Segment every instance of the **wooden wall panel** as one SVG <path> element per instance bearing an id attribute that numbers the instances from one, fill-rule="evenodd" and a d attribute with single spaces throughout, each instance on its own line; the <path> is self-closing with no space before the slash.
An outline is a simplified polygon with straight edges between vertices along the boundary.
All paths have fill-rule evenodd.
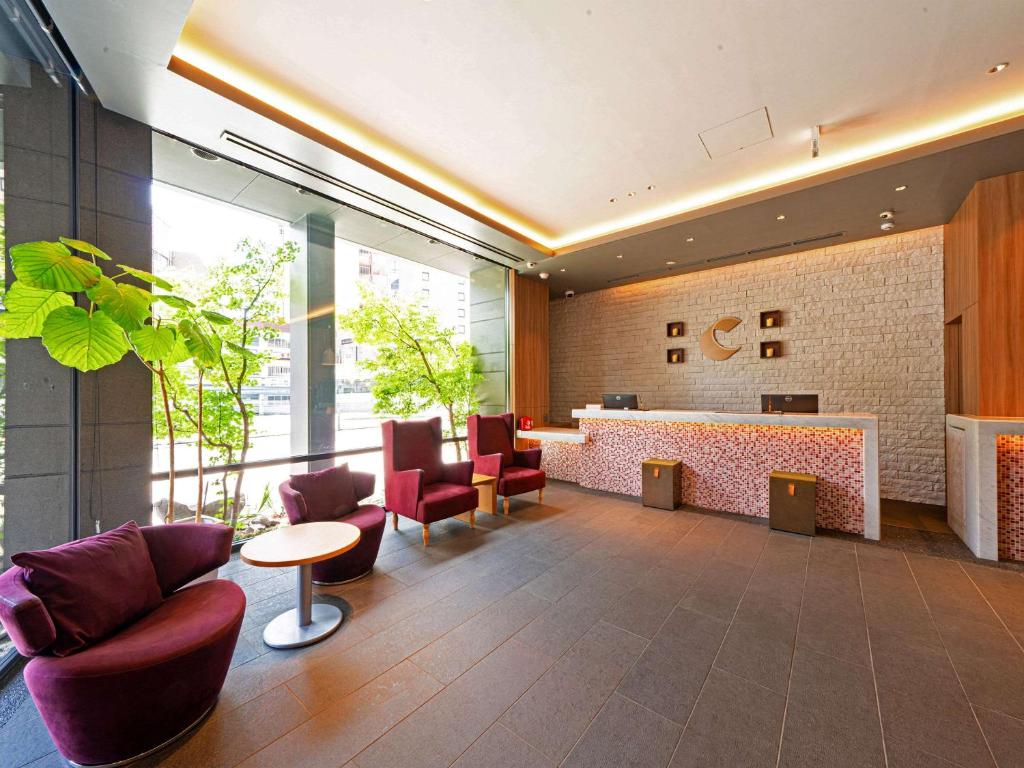
<path id="1" fill-rule="evenodd" d="M 944 264 L 945 322 L 949 322 L 960 316 L 967 307 L 977 303 L 978 299 L 978 232 L 979 194 L 976 186 L 969 194 L 950 222 L 944 226 Z"/>
<path id="2" fill-rule="evenodd" d="M 511 406 L 517 418 L 524 416 L 531 416 L 537 426 L 546 423 L 549 408 L 549 371 L 548 358 L 549 348 L 548 285 L 542 281 L 513 272 L 510 277 L 511 341 Z"/>
<path id="3" fill-rule="evenodd" d="M 1024 417 L 1024 238 L 1024 171 L 979 181 L 944 230 L 944 264 L 946 340 L 946 384 L 958 389 L 947 396 L 947 404 L 959 407 L 955 412 L 994 417 Z M 955 336 L 959 337 L 955 355 L 949 350 Z M 950 326 L 960 323 L 958 330 Z"/>
<path id="4" fill-rule="evenodd" d="M 979 416 L 1024 416 L 1024 171 L 981 181 L 977 185 L 979 214 L 978 241 L 978 288 L 980 363 L 983 367 L 983 384 L 979 392 Z"/>

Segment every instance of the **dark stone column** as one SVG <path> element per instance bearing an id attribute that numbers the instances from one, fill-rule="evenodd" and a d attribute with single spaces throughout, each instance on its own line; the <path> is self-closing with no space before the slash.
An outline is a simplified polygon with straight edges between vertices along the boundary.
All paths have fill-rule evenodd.
<path id="1" fill-rule="evenodd" d="M 470 313 L 470 339 L 479 362 L 483 378 L 477 393 L 480 400 L 479 413 L 486 415 L 502 414 L 508 410 L 508 342 L 506 289 L 507 285 L 507 270 L 501 266 L 487 265 L 471 272 Z"/>
<path id="2" fill-rule="evenodd" d="M 291 404 L 291 449 L 294 454 L 329 452 L 335 450 L 335 237 L 333 219 L 311 213 L 293 224 L 293 236 L 299 246 L 299 254 L 291 269 L 290 292 Z M 332 461 L 310 463 L 311 470 L 333 465 Z"/>
<path id="3" fill-rule="evenodd" d="M 133 356 L 127 356 L 117 364 L 80 377 L 79 395 L 80 427 L 80 531 L 82 536 L 113 528 L 131 519 L 146 525 L 151 521 L 152 423 L 152 380 L 150 372 Z M 101 247 L 118 263 L 152 272 L 152 135 L 149 126 L 83 101 L 79 110 L 80 142 L 79 217 L 80 237 Z"/>

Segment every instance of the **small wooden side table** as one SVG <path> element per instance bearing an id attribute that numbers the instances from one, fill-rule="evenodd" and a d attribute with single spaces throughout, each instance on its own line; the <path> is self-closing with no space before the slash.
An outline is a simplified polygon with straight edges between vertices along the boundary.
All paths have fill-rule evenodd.
<path id="1" fill-rule="evenodd" d="M 277 616 L 264 628 L 263 641 L 272 648 L 293 648 L 314 644 L 332 634 L 341 624 L 344 618 L 340 609 L 333 605 L 312 602 L 312 564 L 341 554 L 355 547 L 361 536 L 360 528 L 347 523 L 330 521 L 305 523 L 280 528 L 260 535 L 244 544 L 239 552 L 242 560 L 251 565 L 261 567 L 276 567 L 297 566 L 297 584 L 296 607 Z"/>
<path id="2" fill-rule="evenodd" d="M 478 488 L 479 495 L 478 510 L 484 512 L 491 514 L 496 514 L 497 508 L 497 477 L 482 474 L 474 473 L 472 477 L 472 485 Z"/>

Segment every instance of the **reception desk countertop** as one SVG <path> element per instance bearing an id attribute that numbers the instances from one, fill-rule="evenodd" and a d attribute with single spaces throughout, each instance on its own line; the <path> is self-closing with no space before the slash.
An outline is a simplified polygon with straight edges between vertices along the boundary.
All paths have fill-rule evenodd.
<path id="1" fill-rule="evenodd" d="M 542 467 L 552 478 L 572 481 L 589 488 L 634 496 L 641 495 L 641 462 L 648 458 L 679 459 L 683 464 L 684 503 L 716 510 L 763 517 L 768 515 L 768 476 L 774 470 L 809 473 L 817 476 L 816 514 L 818 526 L 846 531 L 877 540 L 880 530 L 877 416 L 865 413 L 802 414 L 664 410 L 574 409 L 571 416 L 579 421 L 579 430 L 542 428 L 516 436 L 541 443 L 544 449 Z"/>
<path id="2" fill-rule="evenodd" d="M 751 413 L 716 411 L 650 410 L 587 409 L 574 409 L 571 416 L 575 419 L 608 419 L 628 421 L 642 421 L 723 424 L 777 425 L 783 426 L 860 429 L 877 429 L 877 418 L 874 414 L 858 413 L 830 413 L 816 414 L 794 413 Z"/>

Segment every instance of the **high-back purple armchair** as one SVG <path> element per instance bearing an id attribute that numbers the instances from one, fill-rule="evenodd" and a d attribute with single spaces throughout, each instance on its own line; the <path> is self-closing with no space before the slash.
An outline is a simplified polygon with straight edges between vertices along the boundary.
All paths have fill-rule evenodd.
<path id="1" fill-rule="evenodd" d="M 546 484 L 546 475 L 540 468 L 541 452 L 539 448 L 520 451 L 515 449 L 515 417 L 511 412 L 495 416 L 484 416 L 477 414 L 469 416 L 467 425 L 469 448 L 477 472 L 498 478 L 497 493 L 503 497 L 503 510 L 505 515 L 509 515 L 510 497 L 536 490 L 539 494 L 539 501 L 543 504 L 543 490 Z"/>
<path id="2" fill-rule="evenodd" d="M 196 726 L 214 706 L 228 670 L 245 610 L 245 595 L 237 585 L 227 580 L 211 580 L 181 587 L 229 561 L 233 530 L 226 525 L 180 524 L 138 528 L 134 524 L 43 552 L 15 555 L 28 569 L 14 566 L 0 576 L 0 618 L 20 654 L 31 658 L 24 670 L 24 679 L 58 751 L 68 760 L 81 765 L 107 765 L 137 758 L 159 749 Z M 89 637 L 134 601 L 142 581 L 145 610 L 130 609 L 136 618 L 99 638 Z M 125 558 L 123 546 L 127 537 L 132 557 Z M 51 585 L 64 579 L 63 593 Z"/>
<path id="3" fill-rule="evenodd" d="M 350 523 L 360 529 L 361 535 L 359 542 L 354 548 L 334 558 L 312 564 L 313 583 L 324 585 L 340 584 L 366 576 L 371 572 L 379 551 L 386 520 L 385 509 L 373 504 L 359 504 L 358 501 L 373 494 L 376 478 L 372 473 L 349 471 L 347 464 L 303 475 L 294 475 L 279 486 L 279 492 L 291 525 L 298 525 L 306 522 L 335 521 Z"/>
<path id="4" fill-rule="evenodd" d="M 385 421 L 382 426 L 385 484 L 385 507 L 392 512 L 394 529 L 398 529 L 398 514 L 419 522 L 423 525 L 423 543 L 429 545 L 429 524 L 468 512 L 471 527 L 475 526 L 474 513 L 478 505 L 478 489 L 472 485 L 474 462 L 468 461 L 447 464 L 442 461 L 442 429 L 440 416 L 422 421 Z"/>

